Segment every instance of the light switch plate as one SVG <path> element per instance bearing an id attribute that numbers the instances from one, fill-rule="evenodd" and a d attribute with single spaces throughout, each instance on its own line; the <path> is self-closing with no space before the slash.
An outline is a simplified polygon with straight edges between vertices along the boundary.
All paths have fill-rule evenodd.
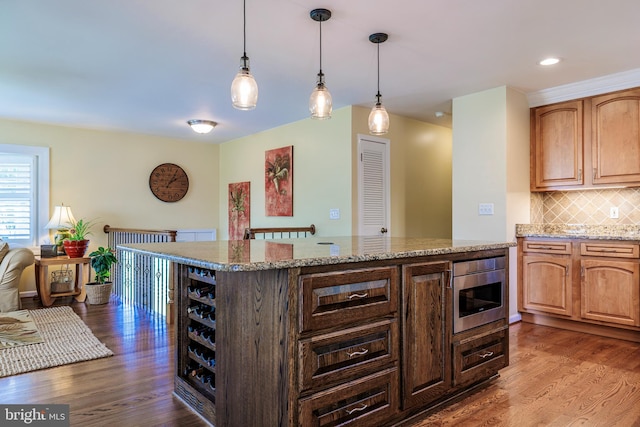
<path id="1" fill-rule="evenodd" d="M 494 213 L 494 204 L 492 203 L 481 203 L 480 202 L 478 211 L 479 215 L 493 215 Z"/>

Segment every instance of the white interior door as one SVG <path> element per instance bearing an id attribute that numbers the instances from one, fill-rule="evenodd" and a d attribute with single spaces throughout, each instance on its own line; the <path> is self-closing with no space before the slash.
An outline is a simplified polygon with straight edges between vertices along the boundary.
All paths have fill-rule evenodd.
<path id="1" fill-rule="evenodd" d="M 366 135 L 358 135 L 358 234 L 362 236 L 382 235 L 389 233 L 390 225 L 390 140 Z"/>

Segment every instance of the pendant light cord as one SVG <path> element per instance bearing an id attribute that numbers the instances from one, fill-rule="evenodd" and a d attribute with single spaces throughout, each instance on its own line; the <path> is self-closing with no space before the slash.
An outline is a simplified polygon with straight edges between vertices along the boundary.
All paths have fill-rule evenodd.
<path id="1" fill-rule="evenodd" d="M 243 66 L 246 70 L 247 66 L 247 60 L 248 58 L 246 52 L 246 0 L 243 0 L 243 59 Z"/>
<path id="2" fill-rule="evenodd" d="M 319 38 L 319 66 L 320 64 L 319 75 L 321 76 L 323 75 L 322 70 L 322 19 L 320 19 L 319 22 L 319 31 L 320 29 Z"/>
<path id="3" fill-rule="evenodd" d="M 380 96 L 381 98 L 380 89 L 380 56 L 379 51 L 380 47 L 380 43 L 377 43 L 377 69 L 378 73 L 377 80 L 377 95 L 376 95 L 378 105 L 380 102 Z"/>

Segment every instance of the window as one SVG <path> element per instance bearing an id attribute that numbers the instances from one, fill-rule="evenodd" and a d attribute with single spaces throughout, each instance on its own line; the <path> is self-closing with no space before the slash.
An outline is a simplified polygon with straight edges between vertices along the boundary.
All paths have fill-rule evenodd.
<path id="1" fill-rule="evenodd" d="M 13 246 L 35 246 L 48 240 L 48 232 L 44 228 L 48 220 L 49 200 L 49 149 L 44 147 L 37 147 L 16 145 L 0 144 L 0 238 Z"/>

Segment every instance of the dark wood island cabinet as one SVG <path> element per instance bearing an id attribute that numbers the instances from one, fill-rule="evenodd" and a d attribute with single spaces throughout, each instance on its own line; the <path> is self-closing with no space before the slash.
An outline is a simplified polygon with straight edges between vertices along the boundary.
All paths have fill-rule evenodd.
<path id="1" fill-rule="evenodd" d="M 458 333 L 453 332 L 453 263 L 463 260 L 480 260 L 498 256 L 508 258 L 509 243 L 422 239 L 334 237 L 265 241 L 167 243 L 126 245 L 123 249 L 152 254 L 173 260 L 177 308 L 175 395 L 214 426 L 392 426 L 430 410 L 497 376 L 498 370 L 508 364 L 508 306 L 503 317 Z M 506 307 L 509 287 L 505 285 L 503 299 Z"/>

